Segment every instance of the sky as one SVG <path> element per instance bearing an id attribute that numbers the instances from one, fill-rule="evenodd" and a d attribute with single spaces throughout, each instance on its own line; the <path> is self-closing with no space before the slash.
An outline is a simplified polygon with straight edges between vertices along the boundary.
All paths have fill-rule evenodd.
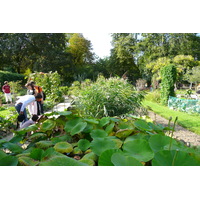
<path id="1" fill-rule="evenodd" d="M 101 58 L 104 58 L 110 56 L 110 49 L 112 48 L 111 43 L 111 37 L 110 33 L 105 33 L 99 32 L 101 33 L 87 32 L 83 32 L 83 36 L 88 40 L 90 40 L 92 44 L 93 50 L 94 53 Z"/>

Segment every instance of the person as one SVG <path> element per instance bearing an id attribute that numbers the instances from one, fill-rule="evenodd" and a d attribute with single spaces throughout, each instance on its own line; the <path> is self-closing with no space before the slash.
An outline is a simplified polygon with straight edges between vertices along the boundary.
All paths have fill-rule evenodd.
<path id="1" fill-rule="evenodd" d="M 41 97 L 37 99 L 37 115 L 39 115 L 44 114 L 43 103 L 43 96 L 42 87 L 40 86 L 35 85 L 35 82 L 33 81 L 30 82 L 31 86 L 31 87 L 33 91 L 33 93 L 38 95 L 39 96 Z"/>
<path id="2" fill-rule="evenodd" d="M 10 84 L 9 86 L 8 81 L 5 81 L 3 86 L 2 87 L 2 91 L 3 91 L 5 95 L 6 102 L 8 105 L 9 100 L 11 104 L 12 102 L 12 98 L 10 88 Z"/>
<path id="3" fill-rule="evenodd" d="M 30 114 L 33 115 L 37 115 L 38 114 L 37 101 L 34 101 L 28 105 L 27 108 Z M 27 95 L 34 95 L 35 94 L 34 87 L 30 84 L 32 83 L 28 83 L 25 85 L 27 88 Z"/>
<path id="4" fill-rule="evenodd" d="M 25 96 L 21 96 L 16 102 L 15 107 L 17 111 L 19 114 L 18 118 L 19 118 L 21 114 L 23 116 L 24 114 L 24 119 L 22 120 L 22 124 L 27 121 L 28 121 L 26 110 L 26 107 L 33 102 L 37 100 L 35 99 L 38 99 L 38 96 L 36 95 L 23 95 Z"/>
<path id="5" fill-rule="evenodd" d="M 39 117 L 37 116 L 39 115 L 33 115 L 32 118 L 25 122 L 20 128 L 21 129 L 25 128 L 36 123 Z"/>

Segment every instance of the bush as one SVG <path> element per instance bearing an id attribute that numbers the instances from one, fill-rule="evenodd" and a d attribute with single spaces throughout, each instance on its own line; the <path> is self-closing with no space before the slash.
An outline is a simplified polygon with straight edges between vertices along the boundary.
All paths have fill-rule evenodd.
<path id="1" fill-rule="evenodd" d="M 175 96 L 174 87 L 174 86 L 176 79 L 176 67 L 173 65 L 169 65 L 164 67 L 161 69 L 161 80 L 162 78 L 161 85 L 161 102 L 163 105 L 167 105 L 167 103 L 170 95 L 171 96 Z"/>
<path id="2" fill-rule="evenodd" d="M 160 103 L 161 99 L 160 94 L 160 90 L 154 90 L 153 92 L 149 92 L 149 93 L 145 95 L 145 100 L 150 101 L 157 103 Z"/>
<path id="3" fill-rule="evenodd" d="M 68 86 L 62 86 L 60 87 L 59 88 L 59 89 L 62 93 L 64 95 L 68 95 L 68 90 L 69 90 Z"/>
<path id="4" fill-rule="evenodd" d="M 0 84 L 1 84 L 0 86 L 2 87 L 4 83 L 4 81 L 9 81 L 7 82 L 14 81 L 19 81 L 21 80 L 24 84 L 25 79 L 24 81 L 25 76 L 17 73 L 13 73 L 6 71 L 0 71 Z"/>
<path id="5" fill-rule="evenodd" d="M 93 83 L 80 89 L 79 97 L 75 100 L 76 106 L 79 112 L 84 115 L 89 115 L 95 117 L 100 118 L 104 116 L 119 116 L 131 112 L 137 115 L 137 111 L 141 108 L 141 102 L 144 96 L 139 92 L 137 92 L 133 86 L 123 79 L 117 78 L 113 78 L 105 79 L 104 77 L 100 76 L 95 83 Z"/>

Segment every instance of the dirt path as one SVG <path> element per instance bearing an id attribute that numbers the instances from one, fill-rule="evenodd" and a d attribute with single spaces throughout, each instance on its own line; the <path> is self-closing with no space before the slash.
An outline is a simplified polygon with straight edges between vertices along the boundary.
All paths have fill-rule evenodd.
<path id="1" fill-rule="evenodd" d="M 200 145 L 200 135 L 198 135 L 178 125 L 176 125 L 174 135 L 173 133 L 174 137 L 175 138 L 179 140 L 183 140 L 187 145 L 198 146 Z M 168 126 L 168 120 L 150 111 L 149 110 L 148 116 L 149 114 L 149 117 L 157 123 L 158 123 L 164 126 Z M 172 124 L 171 125 L 172 127 Z"/>

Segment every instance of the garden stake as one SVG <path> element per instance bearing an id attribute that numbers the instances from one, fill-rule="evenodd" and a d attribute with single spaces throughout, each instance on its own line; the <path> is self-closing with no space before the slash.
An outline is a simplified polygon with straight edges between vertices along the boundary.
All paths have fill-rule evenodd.
<path id="1" fill-rule="evenodd" d="M 175 128 L 175 125 L 178 119 L 178 115 L 175 119 L 174 124 L 172 130 L 170 143 L 169 147 L 169 151 L 171 149 L 172 139 Z"/>

